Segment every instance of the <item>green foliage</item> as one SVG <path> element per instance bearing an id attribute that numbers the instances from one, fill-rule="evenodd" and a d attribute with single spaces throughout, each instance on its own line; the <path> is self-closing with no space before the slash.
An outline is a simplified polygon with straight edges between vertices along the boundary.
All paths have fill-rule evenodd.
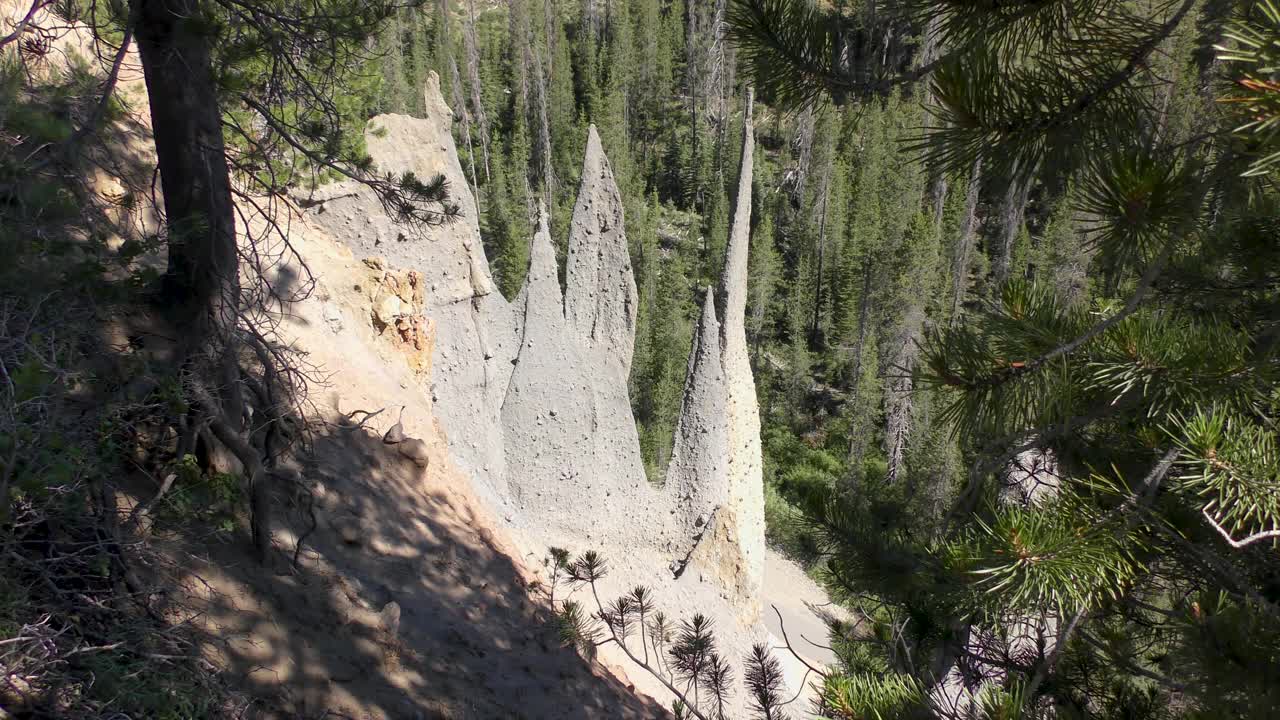
<path id="1" fill-rule="evenodd" d="M 791 469 L 776 472 L 780 497 L 801 505 L 838 595 L 868 604 L 866 636 L 836 645 L 846 668 L 869 680 L 900 674 L 927 688 L 938 679 L 905 659 L 959 654 L 999 669 L 968 698 L 978 717 L 1040 717 L 1050 705 L 1059 717 L 1259 717 L 1276 705 L 1261 684 L 1276 677 L 1277 658 L 1260 644 L 1280 627 L 1269 556 L 1277 539 L 1276 378 L 1276 187 L 1265 181 L 1276 167 L 1275 42 L 1280 16 L 1271 0 L 1206 5 L 1187 1 L 1148 7 L 1104 0 L 1078 5 L 1045 4 L 899 3 L 885 20 L 841 4 L 739 0 L 730 16 L 758 84 L 794 106 L 821 97 L 860 111 L 845 128 L 851 190 L 844 214 L 849 228 L 832 282 L 834 327 L 851 356 L 845 361 L 850 478 L 817 482 L 809 465 L 777 442 L 765 448 Z M 876 419 L 901 429 L 900 398 L 866 375 L 900 363 L 900 339 L 916 307 L 926 315 L 909 410 L 905 482 L 888 487 L 877 473 L 859 474 L 878 434 Z M 875 58 L 861 53 L 862 41 L 888 26 L 920 43 L 921 53 L 895 65 L 890 40 Z M 1017 230 L 988 252 L 1001 278 L 986 278 L 986 261 L 958 231 L 986 225 Z M 789 301 L 818 305 L 813 258 L 797 253 Z M 927 193 L 878 151 L 884 141 L 905 147 L 929 172 Z M 1012 652 L 1019 621 L 1054 618 L 1059 638 Z M 792 335 L 789 371 L 799 373 L 834 365 L 819 342 L 800 348 Z M 892 128 L 899 86 L 904 102 L 925 101 L 927 116 L 905 137 Z M 786 419 L 793 428 L 824 424 L 792 380 Z M 978 168 L 991 184 L 960 203 L 955 185 Z M 860 716 L 896 713 L 892 698 L 874 698 Z M 1006 188 L 1028 183 L 1025 208 Z M 937 302 L 938 287 L 954 287 L 950 304 Z M 991 298 L 975 311 L 968 298 Z M 800 326 L 787 308 L 788 332 Z"/>
<path id="2" fill-rule="evenodd" d="M 557 626 L 560 641 L 563 645 L 576 648 L 585 658 L 594 659 L 601 632 L 594 618 L 576 601 L 566 600 L 562 605 L 557 616 Z"/>
<path id="3" fill-rule="evenodd" d="M 997 600 L 999 607 L 1029 610 L 1051 610 L 1065 617 L 1099 606 L 1106 600 L 1119 598 L 1145 569 L 1135 557 L 1123 527 L 1118 528 L 1091 515 L 1087 506 L 1062 500 L 1054 504 L 1051 510 L 1035 510 L 1013 505 L 995 510 L 993 520 L 976 519 L 977 532 L 965 542 L 958 543 L 949 550 L 954 572 L 966 572 L 976 577 L 975 587 L 988 598 Z"/>
<path id="4" fill-rule="evenodd" d="M 1280 161 L 1280 151 L 1269 152 L 1268 148 L 1274 148 L 1280 138 L 1280 82 L 1276 81 L 1277 69 L 1280 65 L 1280 43 L 1276 39 L 1280 34 L 1280 6 L 1273 0 L 1261 0 L 1250 7 L 1251 12 L 1242 12 L 1224 35 L 1226 43 L 1215 47 L 1220 50 L 1219 59 L 1240 65 L 1234 91 L 1221 99 L 1228 103 L 1242 123 L 1234 129 L 1243 139 L 1248 154 L 1254 157 L 1245 176 L 1257 176 L 1272 173 Z"/>
<path id="5" fill-rule="evenodd" d="M 195 521 L 212 522 L 223 532 L 230 532 L 236 528 L 236 512 L 242 505 L 245 496 L 243 478 L 233 473 L 204 472 L 193 455 L 186 455 L 177 460 L 170 471 L 177 475 L 172 490 L 162 498 L 158 516 L 162 522 L 180 525 Z"/>
<path id="6" fill-rule="evenodd" d="M 764 491 L 764 502 L 766 539 L 771 546 L 779 550 L 793 560 L 807 566 L 813 563 L 817 558 L 821 548 L 816 537 L 805 525 L 804 518 L 799 508 L 782 497 L 774 484 L 766 483 Z"/>
<path id="7" fill-rule="evenodd" d="M 1108 255 L 1108 265 L 1131 267 L 1154 256 L 1168 239 L 1196 210 L 1189 182 L 1189 168 L 1172 153 L 1156 156 L 1137 147 L 1130 147 L 1119 152 L 1099 154 L 1090 159 L 1087 173 L 1079 188 L 1076 210 L 1085 216 L 1093 218 L 1090 229 L 1095 243 Z"/>
<path id="8" fill-rule="evenodd" d="M 1079 383 L 1063 361 L 1046 356 L 1084 331 L 1090 318 L 1082 310 L 1061 307 L 1057 296 L 1045 285 L 1014 282 L 1004 287 L 1000 302 L 989 307 L 975 322 L 932 331 L 924 348 L 925 383 L 963 391 L 953 393 L 941 419 L 967 435 L 1005 437 L 1028 427 L 1069 417 Z"/>
<path id="9" fill-rule="evenodd" d="M 730 27 L 737 37 L 752 40 L 742 44 L 743 61 L 747 70 L 757 79 L 763 96 L 787 106 L 800 106 L 812 101 L 830 89 L 834 74 L 830 72 L 831 59 L 841 39 L 837 31 L 838 26 L 828 12 L 815 3 L 788 2 L 784 0 L 746 0 L 732 3 L 729 16 Z"/>
<path id="10" fill-rule="evenodd" d="M 1198 720 L 1216 716 L 1255 719 L 1266 718 L 1280 704 L 1280 687 L 1276 668 L 1280 663 L 1277 650 L 1280 646 L 1280 634 L 1273 619 L 1267 617 L 1268 611 L 1253 604 L 1233 599 L 1222 593 L 1204 593 L 1185 604 L 1185 614 L 1180 617 L 1183 632 L 1179 633 L 1178 656 L 1190 664 L 1187 675 L 1193 684 L 1189 691 L 1202 700 L 1202 707 L 1192 716 Z"/>
<path id="11" fill-rule="evenodd" d="M 1250 418 L 1224 409 L 1200 411 L 1184 419 L 1179 416 L 1170 430 L 1170 437 L 1182 450 L 1177 480 L 1179 488 L 1193 497 L 1204 515 L 1230 535 L 1246 535 L 1280 531 L 1280 457 L 1277 453 L 1275 432 Z"/>
<path id="12" fill-rule="evenodd" d="M 819 689 L 818 702 L 824 716 L 842 720 L 858 720 L 862 718 L 874 718 L 878 720 L 907 716 L 922 706 L 925 700 L 922 686 L 914 678 L 903 674 L 892 673 L 884 676 L 830 674 L 823 679 Z"/>

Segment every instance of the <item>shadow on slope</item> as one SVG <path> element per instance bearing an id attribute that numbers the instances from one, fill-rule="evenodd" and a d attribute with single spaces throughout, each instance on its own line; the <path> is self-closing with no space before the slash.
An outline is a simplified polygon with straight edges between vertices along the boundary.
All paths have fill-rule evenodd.
<path id="1" fill-rule="evenodd" d="M 276 571 L 266 571 L 251 562 L 247 538 L 199 549 L 188 586 L 207 603 L 199 622 L 213 639 L 210 651 L 234 683 L 259 698 L 259 717 L 322 718 L 666 718 L 667 712 L 651 700 L 636 695 L 613 675 L 594 669 L 574 651 L 560 647 L 545 599 L 530 593 L 526 580 L 457 487 L 466 480 L 435 466 L 425 472 L 366 430 L 331 426 L 302 459 L 300 484 L 313 492 L 316 530 L 306 536 L 296 572 L 289 565 L 294 536 L 277 529 Z M 301 533 L 312 525 L 305 498 L 288 523 Z"/>

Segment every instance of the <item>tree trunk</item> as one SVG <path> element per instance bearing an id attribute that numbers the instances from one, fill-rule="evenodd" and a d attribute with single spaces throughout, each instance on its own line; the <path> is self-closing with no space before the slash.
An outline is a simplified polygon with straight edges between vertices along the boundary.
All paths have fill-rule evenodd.
<path id="1" fill-rule="evenodd" d="M 694 208 L 700 213 L 704 211 L 699 140 L 699 120 L 698 97 L 701 86 L 700 60 L 701 56 L 699 45 L 698 3 L 693 0 L 688 0 L 686 4 L 687 14 L 686 41 L 686 77 L 690 102 L 691 158 L 693 165 L 693 182 L 692 195 Z"/>
<path id="2" fill-rule="evenodd" d="M 830 191 L 830 178 L 831 168 L 828 162 L 823 180 L 819 216 L 819 222 L 818 241 L 816 249 L 816 283 L 809 336 L 810 347 L 818 351 L 824 344 L 821 331 L 821 316 L 823 297 L 823 287 L 826 235 L 826 229 L 828 202 Z"/>
<path id="3" fill-rule="evenodd" d="M 154 141 L 158 161 L 168 230 L 168 266 L 162 288 L 175 327 L 182 330 L 184 356 L 196 352 L 218 337 L 226 337 L 235 324 L 238 284 L 234 211 L 224 149 L 219 103 L 211 66 L 210 41 L 199 18 L 201 9 L 199 0 L 138 0 L 136 37 L 149 95 Z"/>
<path id="4" fill-rule="evenodd" d="M 924 316 L 923 308 L 911 307 L 904 319 L 898 349 L 888 371 L 893 374 L 885 390 L 885 447 L 887 458 L 887 480 L 891 485 L 899 480 L 904 464 L 906 446 L 911 430 L 911 421 L 913 398 L 913 383 L 912 374 L 918 351 L 917 341 Z M 914 487 L 908 489 L 908 493 L 914 493 Z"/>
<path id="5" fill-rule="evenodd" d="M 863 275 L 863 285 L 860 303 L 858 326 L 858 335 L 855 348 L 854 367 L 851 378 L 851 386 L 849 406 L 856 410 L 859 399 L 860 386 L 866 351 L 866 340 L 869 326 L 870 303 L 873 269 L 872 259 L 868 257 L 864 262 Z M 866 445 L 865 439 L 858 428 L 850 427 L 850 439 L 848 457 L 850 467 L 857 468 L 861 466 L 862 458 Z"/>
<path id="6" fill-rule="evenodd" d="M 980 156 L 974 162 L 970 175 L 960 231 L 956 246 L 953 269 L 954 282 L 951 323 L 956 323 L 959 317 L 959 312 L 967 290 L 967 281 L 969 261 L 976 220 L 976 207 L 980 194 L 982 165 Z"/>
<path id="7" fill-rule="evenodd" d="M 814 106 L 811 102 L 802 111 L 796 123 L 796 137 L 794 143 L 797 153 L 797 157 L 791 191 L 793 200 L 793 205 L 798 206 L 803 203 L 812 155 L 814 138 L 816 131 L 816 114 Z"/>
<path id="8" fill-rule="evenodd" d="M 471 187 L 478 209 L 482 204 L 476 171 L 475 155 L 472 141 L 470 116 L 462 92 L 462 83 L 459 70 L 455 59 L 451 56 L 449 60 L 452 82 L 452 100 L 455 119 L 461 122 L 469 163 Z"/>
<path id="9" fill-rule="evenodd" d="M 930 167 L 929 194 L 933 212 L 935 231 L 940 233 L 948 187 L 947 174 L 937 167 Z M 924 42 L 919 59 L 919 66 L 927 66 L 938 58 L 940 51 L 941 17 L 939 13 L 931 18 L 925 30 Z M 939 119 L 931 109 L 936 102 L 931 82 L 924 82 L 926 116 L 928 123 L 939 123 Z"/>
<path id="10" fill-rule="evenodd" d="M 154 141 L 164 199 L 168 237 L 168 266 L 162 287 L 173 325 L 180 330 L 180 362 L 187 366 L 211 354 L 216 361 L 193 371 L 193 393 L 215 439 L 239 459 L 248 477 L 254 543 L 260 560 L 265 561 L 270 547 L 270 496 L 261 460 L 245 438 L 236 338 L 239 296 L 238 261 L 234 207 L 223 139 L 221 111 L 211 63 L 210 40 L 199 0 L 136 0 L 136 36 L 150 102 Z M 202 388 L 203 378 L 218 378 L 217 398 Z"/>
<path id="11" fill-rule="evenodd" d="M 557 183 L 554 172 L 548 104 L 547 98 L 548 80 L 542 70 L 542 61 L 536 47 L 532 47 L 531 40 L 532 56 L 530 63 L 533 71 L 533 89 L 536 94 L 534 111 L 536 112 L 535 125 L 538 136 L 538 141 L 536 146 L 537 162 L 541 179 L 544 202 L 548 208 L 554 207 L 553 199 Z"/>
<path id="12" fill-rule="evenodd" d="M 483 156 L 486 185 L 491 182 L 490 169 L 490 141 L 487 115 L 483 105 L 481 92 L 482 86 L 479 71 L 480 60 L 478 52 L 478 42 L 476 37 L 474 0 L 468 0 L 468 12 L 464 35 L 464 50 L 465 50 L 473 118 L 477 124 Z"/>
<path id="13" fill-rule="evenodd" d="M 1002 206 L 1000 236 L 993 271 L 994 286 L 997 291 L 1010 278 L 1012 271 L 1012 255 L 1013 247 L 1023 223 L 1025 208 L 1032 181 L 1032 172 L 1021 173 L 1016 162 L 1010 174 L 1009 183 Z"/>

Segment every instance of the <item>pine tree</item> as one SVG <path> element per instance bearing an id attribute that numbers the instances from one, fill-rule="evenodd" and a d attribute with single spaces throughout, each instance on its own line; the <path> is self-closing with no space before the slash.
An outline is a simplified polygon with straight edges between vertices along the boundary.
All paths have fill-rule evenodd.
<path id="1" fill-rule="evenodd" d="M 942 53 L 935 62 L 890 66 L 858 52 L 842 53 L 879 21 L 797 0 L 738 0 L 731 14 L 741 54 L 768 95 L 796 105 L 823 94 L 871 113 L 878 100 L 929 77 L 930 128 L 904 144 L 922 164 L 949 174 L 997 184 L 992 275 L 983 307 L 957 319 L 966 293 L 976 201 L 966 202 L 954 248 L 950 313 L 955 325 L 935 324 L 926 332 L 914 384 L 929 412 L 963 440 L 969 467 L 940 523 L 905 486 L 869 476 L 850 491 L 815 498 L 806 509 L 825 542 L 832 585 L 893 633 L 846 638 L 879 654 L 881 666 L 851 665 L 824 680 L 825 710 L 834 718 L 919 712 L 938 717 L 1266 717 L 1280 706 L 1280 599 L 1271 569 L 1280 528 L 1276 442 L 1280 251 L 1275 176 L 1280 90 L 1275 81 L 1280 13 L 1272 0 L 1201 5 L 1188 0 L 1141 7 L 1119 2 L 1014 6 L 907 2 L 892 15 L 909 20 L 908 37 L 935 28 Z M 928 505 L 949 497 L 952 489 L 940 486 Z M 945 482 L 946 452 L 935 461 Z"/>
<path id="2" fill-rule="evenodd" d="M 636 412 L 642 452 L 650 480 L 654 482 L 664 477 L 671 450 L 686 370 L 686 358 L 692 339 L 693 290 L 688 284 L 685 258 L 677 251 L 673 251 L 664 259 L 657 259 L 656 278 L 651 298 L 652 313 L 648 317 L 649 332 L 647 367 L 637 370 L 642 378 L 637 395 Z"/>

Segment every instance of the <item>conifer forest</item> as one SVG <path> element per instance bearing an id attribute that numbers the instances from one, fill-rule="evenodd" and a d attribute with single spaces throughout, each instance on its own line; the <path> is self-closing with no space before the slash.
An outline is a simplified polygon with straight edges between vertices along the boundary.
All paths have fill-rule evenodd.
<path id="1" fill-rule="evenodd" d="M 667 684 L 679 699 L 650 718 L 1261 720 L 1280 717 L 1280 7 L 1270 0 L 27 0 L 0 26 L 0 241 L 13 261 L 0 271 L 0 535 L 0 718 L 322 717 L 229 710 L 220 673 L 183 661 L 199 643 L 168 629 L 183 624 L 142 586 L 162 576 L 166 523 L 237 536 L 278 576 L 299 573 L 306 545 L 370 543 L 326 520 L 324 492 L 308 484 L 324 463 L 284 469 L 286 446 L 315 452 L 385 421 L 408 427 L 414 412 L 343 401 L 341 429 L 299 430 L 321 398 L 318 365 L 278 343 L 269 248 L 290 247 L 290 226 L 271 211 L 339 180 L 370 189 L 388 215 L 419 228 L 447 228 L 459 221 L 456 181 L 378 172 L 366 151 L 365 123 L 378 115 L 429 116 L 433 82 L 452 112 L 452 137 L 496 293 L 516 304 L 535 280 L 542 209 L 564 286 L 592 125 L 621 198 L 634 292 L 634 348 L 627 387 L 647 483 L 661 487 L 678 446 L 703 314 L 727 264 L 740 177 L 751 177 L 745 330 L 760 419 L 765 538 L 843 610 L 826 621 L 831 661 L 799 702 L 764 649 L 722 660 L 697 621 L 676 626 Z M 164 190 L 160 225 L 121 245 L 107 237 L 86 190 L 130 104 L 112 94 L 133 61 L 145 76 L 158 170 L 141 184 Z M 561 600 L 551 579 L 548 628 L 589 664 L 608 640 L 648 658 L 645 588 L 607 607 Z M 133 330 L 129 360 L 96 361 L 103 332 L 83 318 L 146 314 L 176 337 L 170 353 L 144 363 Z M 58 81 L 43 79 L 62 27 L 86 27 L 96 50 Z M 554 556 L 547 566 L 588 598 L 605 573 L 594 557 Z M 115 520 L 104 478 L 140 477 L 139 503 Z M 378 599 L 373 623 L 409 625 L 413 607 Z M 410 335 L 427 326 L 379 318 L 373 323 Z M 642 717 L 574 709 L 557 717 Z M 420 717 L 501 717 L 485 709 Z M 168 268 L 129 265 L 162 251 Z M 324 276 L 311 292 L 340 294 Z M 122 189 L 120 208 L 144 201 Z"/>

